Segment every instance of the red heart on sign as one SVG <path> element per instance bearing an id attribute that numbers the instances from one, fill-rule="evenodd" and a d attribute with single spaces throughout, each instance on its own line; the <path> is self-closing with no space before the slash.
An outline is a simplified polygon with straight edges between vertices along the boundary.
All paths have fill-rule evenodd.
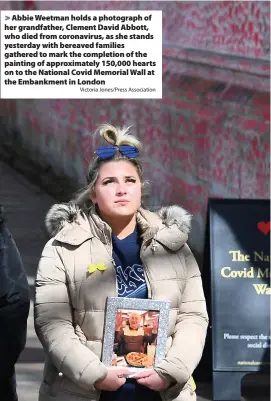
<path id="1" fill-rule="evenodd" d="M 260 222 L 257 224 L 257 228 L 266 235 L 270 232 L 270 221 L 268 222 Z"/>

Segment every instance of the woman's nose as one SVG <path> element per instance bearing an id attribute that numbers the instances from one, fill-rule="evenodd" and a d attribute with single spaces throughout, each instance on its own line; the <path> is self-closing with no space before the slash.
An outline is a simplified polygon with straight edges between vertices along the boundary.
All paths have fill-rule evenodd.
<path id="1" fill-rule="evenodd" d="M 125 185 L 120 183 L 119 185 L 118 183 L 117 190 L 117 194 L 120 195 L 127 193 Z"/>

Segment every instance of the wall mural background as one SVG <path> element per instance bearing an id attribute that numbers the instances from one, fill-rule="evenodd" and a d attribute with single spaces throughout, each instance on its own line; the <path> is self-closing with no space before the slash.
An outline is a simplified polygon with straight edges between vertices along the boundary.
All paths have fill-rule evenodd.
<path id="1" fill-rule="evenodd" d="M 146 177 L 152 184 L 152 193 L 148 203 L 152 206 L 180 204 L 194 215 L 192 235 L 190 241 L 193 250 L 200 256 L 203 250 L 207 203 L 209 197 L 262 199 L 269 197 L 269 166 L 270 100 L 269 84 L 270 32 L 270 3 L 261 1 L 197 2 L 130 2 L 108 1 L 91 2 L 79 1 L 67 2 L 39 1 L 11 2 L 0 2 L 0 9 L 58 10 L 163 9 L 163 99 L 155 100 L 41 100 L 0 100 L 0 113 L 2 128 L 0 133 L 2 154 L 6 159 L 11 157 L 34 162 L 24 170 L 41 166 L 78 183 L 78 187 L 83 184 L 87 165 L 94 152 L 92 133 L 100 123 L 107 122 L 118 125 L 132 125 L 134 131 L 144 143 L 143 159 Z"/>

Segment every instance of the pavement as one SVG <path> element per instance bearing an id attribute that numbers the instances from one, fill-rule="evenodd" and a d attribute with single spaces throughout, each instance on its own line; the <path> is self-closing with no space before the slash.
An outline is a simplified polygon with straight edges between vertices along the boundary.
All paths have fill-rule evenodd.
<path id="1" fill-rule="evenodd" d="M 8 227 L 12 234 L 16 242 L 19 249 L 26 269 L 32 296 L 31 307 L 28 322 L 28 333 L 26 346 L 16 366 L 17 380 L 17 385 L 19 401 L 38 401 L 38 391 L 42 378 L 44 355 L 41 345 L 35 334 L 33 322 L 33 310 L 34 280 L 39 259 L 43 248 L 48 238 L 44 226 L 44 221 L 45 215 L 51 205 L 55 203 L 55 199 L 30 182 L 23 176 L 4 163 L 0 162 L 0 202 L 4 205 L 8 222 Z M 212 401 L 211 383 L 197 383 L 197 401 Z M 244 401 L 270 401 L 269 397 L 265 398 L 259 394 L 254 398 L 248 398 L 242 400 Z"/>

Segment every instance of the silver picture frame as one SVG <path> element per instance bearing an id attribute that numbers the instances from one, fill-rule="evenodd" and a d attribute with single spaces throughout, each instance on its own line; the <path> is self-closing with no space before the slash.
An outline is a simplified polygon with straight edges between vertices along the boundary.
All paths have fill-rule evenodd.
<path id="1" fill-rule="evenodd" d="M 169 320 L 170 305 L 170 301 L 162 300 L 141 299 L 116 297 L 108 297 L 107 300 L 105 314 L 105 320 L 102 355 L 102 362 L 107 366 L 128 366 L 131 372 L 131 376 L 145 368 L 153 368 L 159 364 L 161 360 L 165 357 L 167 336 Z M 116 341 L 116 319 L 120 313 L 128 316 L 128 320 L 133 315 L 141 315 L 142 319 L 153 319 L 156 325 L 155 344 L 154 349 L 150 347 L 151 344 L 145 345 L 146 355 L 150 357 L 150 351 L 152 351 L 152 366 L 144 366 L 129 365 L 130 360 L 129 357 L 130 352 L 123 356 L 118 357 L 114 347 L 119 344 Z M 123 358 L 123 365 L 117 365 L 117 362 L 113 364 L 113 358 L 119 359 Z M 133 352 L 133 357 L 137 357 L 136 354 L 143 356 L 144 352 Z M 147 327 L 144 326 L 140 328 L 144 331 Z"/>

